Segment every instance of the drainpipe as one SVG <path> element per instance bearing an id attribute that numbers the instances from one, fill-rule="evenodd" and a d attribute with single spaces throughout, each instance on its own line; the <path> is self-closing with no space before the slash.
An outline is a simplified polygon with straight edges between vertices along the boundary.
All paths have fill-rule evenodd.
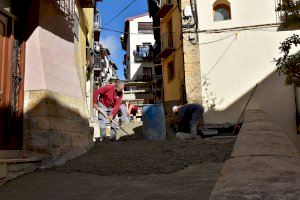
<path id="1" fill-rule="evenodd" d="M 295 85 L 293 86 L 294 90 L 294 98 L 295 102 L 296 118 L 296 122 L 297 134 L 300 134 L 300 119 L 299 106 L 298 91 L 298 87 Z"/>

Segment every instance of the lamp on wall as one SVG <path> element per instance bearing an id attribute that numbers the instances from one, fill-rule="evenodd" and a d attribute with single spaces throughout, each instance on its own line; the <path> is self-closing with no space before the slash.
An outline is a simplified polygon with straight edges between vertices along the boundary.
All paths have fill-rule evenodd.
<path id="1" fill-rule="evenodd" d="M 98 53 L 100 53 L 101 48 L 100 44 L 96 44 L 94 48 L 94 50 Z"/>

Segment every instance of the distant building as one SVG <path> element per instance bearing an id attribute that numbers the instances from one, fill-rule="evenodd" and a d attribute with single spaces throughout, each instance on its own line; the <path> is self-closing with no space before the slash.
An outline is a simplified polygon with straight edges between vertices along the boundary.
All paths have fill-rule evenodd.
<path id="1" fill-rule="evenodd" d="M 125 22 L 125 27 L 124 31 L 125 33 L 122 40 L 122 46 L 126 53 L 124 57 L 125 72 L 124 73 L 126 80 L 131 81 L 150 81 L 154 79 L 154 67 L 152 62 L 153 58 L 152 53 L 152 46 L 154 42 L 152 23 L 152 19 L 146 14 L 137 16 L 128 18 L 127 18 Z"/>
<path id="2" fill-rule="evenodd" d="M 94 76 L 94 78 L 95 82 L 99 83 L 100 86 L 102 86 L 112 82 L 114 80 L 118 79 L 118 76 L 116 72 L 118 69 L 115 63 L 112 62 L 109 57 L 110 55 L 110 51 L 102 45 L 100 44 L 98 48 L 99 48 L 99 52 L 98 49 L 95 54 Z"/>
<path id="3" fill-rule="evenodd" d="M 152 19 L 148 16 L 148 12 L 147 14 L 140 15 L 132 17 L 126 19 L 125 23 L 124 34 L 121 39 L 122 48 L 126 51 L 123 62 L 124 66 L 124 75 L 127 82 L 140 82 L 144 82 L 134 86 L 133 83 L 130 84 L 129 90 L 134 90 L 139 93 L 143 90 L 144 91 L 150 91 L 150 93 L 144 92 L 144 94 L 140 94 L 132 95 L 131 98 L 136 99 L 136 98 L 147 99 L 151 102 L 158 101 L 161 97 L 161 87 L 157 85 L 162 78 L 156 75 L 162 75 L 157 72 L 156 67 L 153 62 L 154 58 L 153 53 L 154 38 L 153 33 Z M 147 83 L 149 83 L 147 87 Z"/>

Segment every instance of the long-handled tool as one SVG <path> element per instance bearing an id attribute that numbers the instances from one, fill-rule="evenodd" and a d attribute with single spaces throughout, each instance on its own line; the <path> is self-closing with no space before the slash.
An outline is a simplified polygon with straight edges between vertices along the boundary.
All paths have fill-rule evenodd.
<path id="1" fill-rule="evenodd" d="M 120 127 L 120 128 L 126 135 L 131 136 L 129 133 L 120 126 L 119 125 L 118 123 L 114 121 L 109 119 L 106 113 L 105 114 L 102 110 L 98 109 L 101 114 L 108 120 L 115 124 L 116 126 Z"/>

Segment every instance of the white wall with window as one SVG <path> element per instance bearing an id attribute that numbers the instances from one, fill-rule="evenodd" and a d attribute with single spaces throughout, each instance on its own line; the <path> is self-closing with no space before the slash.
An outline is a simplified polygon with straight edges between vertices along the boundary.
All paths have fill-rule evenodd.
<path id="1" fill-rule="evenodd" d="M 278 30 L 279 22 L 278 13 L 275 12 L 275 4 L 278 0 L 213 0 L 203 1 L 197 0 L 200 34 L 199 32 L 197 45 L 199 45 L 200 55 L 200 67 L 202 80 L 197 83 L 202 85 L 202 97 L 203 103 L 207 110 L 205 114 L 205 122 L 214 124 L 231 123 L 235 123 L 240 116 L 256 84 L 259 84 L 247 108 L 264 110 L 280 127 L 286 133 L 295 133 L 295 109 L 293 88 L 284 86 L 284 77 L 277 75 L 273 59 L 279 56 L 279 49 L 280 43 L 293 34 L 300 34 L 299 30 L 282 31 Z"/>
<path id="2" fill-rule="evenodd" d="M 200 0 L 197 0 L 197 8 L 199 29 L 202 30 L 212 29 L 229 28 L 262 24 L 268 24 L 275 23 L 279 22 L 279 17 L 275 10 L 277 4 L 279 0 L 208 0 L 204 1 Z M 221 20 L 225 18 L 227 20 Z"/>
<path id="3" fill-rule="evenodd" d="M 129 24 L 129 33 L 127 45 L 127 55 L 129 56 L 128 65 L 127 64 L 129 75 L 127 80 L 141 80 L 148 81 L 154 77 L 154 68 L 152 58 L 152 52 L 151 50 L 152 46 L 155 42 L 153 34 L 152 20 L 147 13 L 139 16 L 128 18 Z"/>

